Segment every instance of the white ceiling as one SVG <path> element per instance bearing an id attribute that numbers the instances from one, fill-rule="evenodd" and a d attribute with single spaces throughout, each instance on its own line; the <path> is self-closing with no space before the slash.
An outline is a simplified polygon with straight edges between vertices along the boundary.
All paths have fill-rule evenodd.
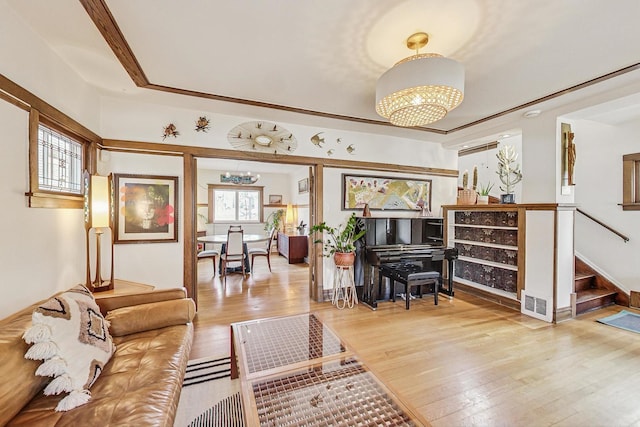
<path id="1" fill-rule="evenodd" d="M 640 0 L 419 0 L 260 0 L 104 0 L 149 82 L 158 85 L 234 98 L 237 102 L 216 102 L 217 111 L 237 111 L 239 101 L 268 103 L 283 108 L 382 122 L 374 107 L 376 81 L 393 63 L 413 53 L 404 46 L 407 35 L 420 30 L 430 34 L 431 42 L 422 52 L 436 51 L 461 62 L 466 70 L 465 96 L 462 105 L 429 128 L 447 132 L 514 108 L 521 113 L 536 106 L 525 104 L 639 63 Z M 133 96 L 152 90 L 136 87 L 78 0 L 6 0 L 72 68 L 90 83 L 106 91 Z M 585 94 L 637 80 L 636 70 L 584 90 Z M 416 139 L 437 140 L 437 132 L 409 131 Z M 407 130 L 387 126 L 380 132 L 407 136 Z M 318 119 L 316 115 L 302 114 L 300 120 Z M 571 93 L 572 100 L 580 96 L 580 91 Z M 375 133 L 382 126 L 372 124 Z M 552 102 L 562 103 L 562 96 Z"/>

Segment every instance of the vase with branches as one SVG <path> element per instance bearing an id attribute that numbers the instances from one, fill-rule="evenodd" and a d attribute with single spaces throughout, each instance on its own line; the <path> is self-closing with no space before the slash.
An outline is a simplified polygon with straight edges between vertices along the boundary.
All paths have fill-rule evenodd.
<path id="1" fill-rule="evenodd" d="M 514 190 L 514 186 L 522 180 L 522 173 L 520 170 L 520 165 L 516 163 L 518 156 L 513 146 L 505 145 L 500 149 L 496 155 L 498 159 L 498 169 L 496 172 L 503 184 L 499 188 L 506 193 L 501 195 L 501 199 L 502 203 L 515 203 Z"/>

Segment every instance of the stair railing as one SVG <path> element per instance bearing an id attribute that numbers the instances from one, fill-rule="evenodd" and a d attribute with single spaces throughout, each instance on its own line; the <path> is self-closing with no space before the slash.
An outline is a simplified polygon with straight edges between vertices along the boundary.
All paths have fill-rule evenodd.
<path id="1" fill-rule="evenodd" d="M 616 230 L 599 220 L 588 214 L 582 210 L 578 208 L 577 212 L 583 215 L 606 229 L 615 234 L 622 239 L 625 243 L 629 241 L 631 239 L 625 235 Z"/>

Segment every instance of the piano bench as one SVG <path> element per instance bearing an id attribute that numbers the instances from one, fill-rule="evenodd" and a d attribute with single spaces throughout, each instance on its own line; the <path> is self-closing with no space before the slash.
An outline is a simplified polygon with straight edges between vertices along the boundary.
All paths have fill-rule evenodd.
<path id="1" fill-rule="evenodd" d="M 408 310 L 410 306 L 411 292 L 411 288 L 418 287 L 419 296 L 422 297 L 422 286 L 434 284 L 434 304 L 438 306 L 438 296 L 442 281 L 441 273 L 437 271 L 420 271 L 418 265 L 400 263 L 396 264 L 388 264 L 380 266 L 379 276 L 381 281 L 383 276 L 390 278 L 390 289 L 393 302 L 396 301 L 395 284 L 396 280 L 404 285 L 405 292 L 406 309 Z"/>

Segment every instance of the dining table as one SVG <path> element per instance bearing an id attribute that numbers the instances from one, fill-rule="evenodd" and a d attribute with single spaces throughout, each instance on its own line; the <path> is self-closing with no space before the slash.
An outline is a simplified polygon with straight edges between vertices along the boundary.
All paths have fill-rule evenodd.
<path id="1" fill-rule="evenodd" d="M 245 255 L 244 261 L 245 265 L 245 271 L 250 274 L 250 263 L 248 255 L 248 243 L 265 242 L 270 239 L 270 235 L 266 234 L 243 233 L 243 248 Z M 226 252 L 227 234 L 211 234 L 213 235 L 208 235 L 197 237 L 197 241 L 205 244 L 221 244 L 221 249 L 220 253 L 223 254 Z M 240 267 L 229 267 L 226 271 L 237 271 Z M 222 262 L 219 259 L 219 270 L 220 272 Z"/>
<path id="2" fill-rule="evenodd" d="M 227 242 L 227 233 L 223 234 L 217 234 L 201 236 L 197 238 L 197 241 L 207 244 L 222 244 Z M 243 236 L 243 243 L 251 243 L 265 241 L 269 240 L 270 236 L 269 234 L 254 234 L 245 233 Z"/>

